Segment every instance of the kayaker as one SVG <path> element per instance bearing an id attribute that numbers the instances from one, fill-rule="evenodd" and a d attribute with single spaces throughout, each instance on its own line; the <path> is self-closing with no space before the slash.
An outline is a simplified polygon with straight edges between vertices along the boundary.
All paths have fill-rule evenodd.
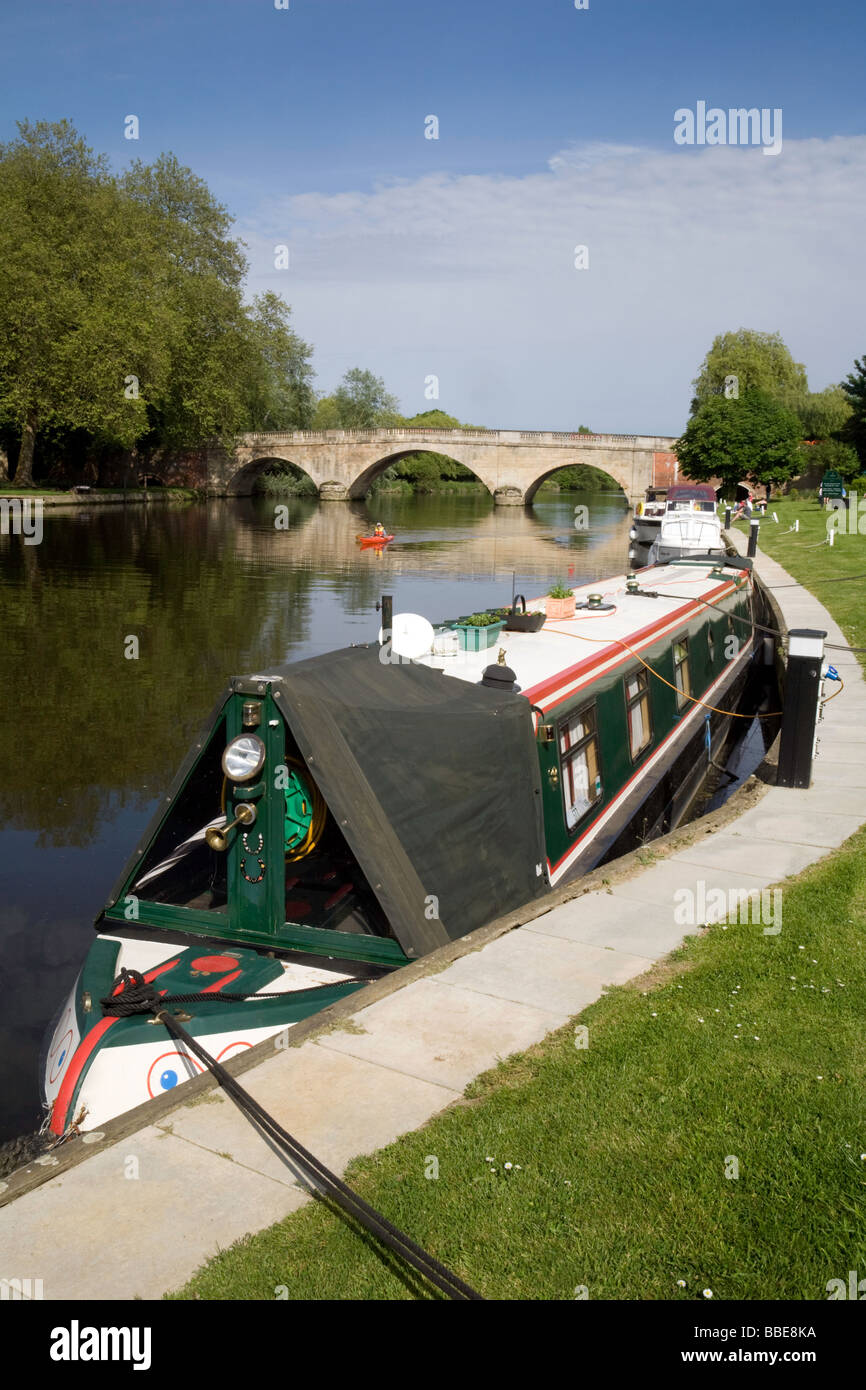
<path id="1" fill-rule="evenodd" d="M 382 537 L 386 534 L 385 529 L 382 523 L 378 522 L 375 527 L 374 532 L 375 537 Z"/>

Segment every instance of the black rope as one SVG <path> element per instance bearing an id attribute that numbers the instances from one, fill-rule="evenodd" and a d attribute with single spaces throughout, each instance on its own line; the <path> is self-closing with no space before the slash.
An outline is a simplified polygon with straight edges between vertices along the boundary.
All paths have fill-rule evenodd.
<path id="1" fill-rule="evenodd" d="M 693 600 L 708 607 L 724 613 L 734 621 L 745 625 L 755 630 L 761 631 L 783 639 L 787 637 L 786 633 L 744 617 L 735 613 L 730 613 L 720 605 L 703 598 L 697 597 Z M 866 652 L 866 647 L 855 647 L 825 642 L 825 650 L 842 651 L 856 654 Z M 673 595 L 659 590 L 655 596 L 683 599 L 683 594 Z M 805 589 L 805 585 L 792 585 L 790 586 L 775 586 L 779 588 L 786 587 L 796 587 Z"/>
<path id="2" fill-rule="evenodd" d="M 331 1198 L 380 1241 L 454 1301 L 483 1301 L 483 1297 L 365 1201 L 284 1129 L 163 1007 L 170 997 L 158 995 L 152 982 L 146 982 L 139 972 L 123 968 L 115 983 L 122 990 L 102 1001 L 104 1012 L 119 1016 L 119 999 L 126 994 L 130 1013 L 153 1012 L 171 1035 L 180 1041 L 202 1061 L 242 1110 L 298 1164 L 323 1189 L 324 1195 Z"/>
<path id="3" fill-rule="evenodd" d="M 114 985 L 124 984 L 123 992 L 99 1000 L 105 1016 L 122 1017 L 132 1016 L 168 1004 L 180 1004 L 228 1001 L 238 1002 L 254 999 L 285 999 L 312 995 L 335 988 L 333 982 L 309 987 L 305 990 L 261 993 L 252 992 L 240 993 L 219 991 L 166 995 L 160 995 L 153 983 L 147 983 L 137 971 L 129 971 L 124 968 Z"/>

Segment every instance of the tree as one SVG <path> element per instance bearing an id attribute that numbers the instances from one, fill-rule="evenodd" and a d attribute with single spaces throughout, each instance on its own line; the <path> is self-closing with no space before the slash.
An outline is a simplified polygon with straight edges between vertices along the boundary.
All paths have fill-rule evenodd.
<path id="1" fill-rule="evenodd" d="M 703 403 L 689 422 L 683 435 L 674 446 L 683 473 L 698 482 L 719 478 L 727 491 L 744 479 L 769 485 L 784 482 L 796 471 L 801 431 L 799 420 L 793 413 L 761 391 L 751 390 L 734 399 L 713 395 Z"/>
<path id="2" fill-rule="evenodd" d="M 846 441 L 853 446 L 857 453 L 862 467 L 866 472 L 866 356 L 854 362 L 855 371 L 847 376 L 841 388 L 851 408 L 851 414 L 843 429 L 843 434 Z"/>
<path id="3" fill-rule="evenodd" d="M 311 424 L 312 430 L 329 430 L 342 428 L 340 421 L 340 410 L 333 395 L 326 395 L 319 398 L 316 404 Z"/>
<path id="4" fill-rule="evenodd" d="M 125 391 L 125 377 L 156 373 L 165 354 L 160 345 L 158 312 L 144 289 L 151 267 L 135 226 L 102 156 L 96 156 L 65 120 L 56 124 L 19 122 L 19 139 L 0 147 L 0 386 L 0 414 L 20 431 L 21 443 L 15 483 L 30 486 L 38 431 L 53 422 L 109 435 L 129 445 L 147 424 L 144 400 Z"/>
<path id="5" fill-rule="evenodd" d="M 814 443 L 802 443 L 799 450 L 800 460 L 798 470 L 803 473 L 814 470 L 822 474 L 828 471 L 835 471 L 846 481 L 852 481 L 861 471 L 861 465 L 857 453 L 851 446 L 841 441 L 830 439 L 820 439 Z"/>
<path id="6" fill-rule="evenodd" d="M 808 395 L 808 384 L 804 365 L 795 362 L 779 334 L 741 329 L 717 335 L 693 383 L 695 394 L 691 408 L 693 417 L 704 402 L 727 393 L 728 398 L 758 390 L 792 410 Z"/>
<path id="7" fill-rule="evenodd" d="M 200 179 L 167 154 L 148 167 L 137 160 L 121 178 L 111 177 L 103 156 L 96 156 L 68 122 L 20 124 L 18 139 L 0 147 L 0 423 L 14 427 L 21 440 L 15 483 L 31 486 L 36 436 L 129 450 L 188 447 L 216 437 L 229 441 L 244 420 L 244 385 L 286 365 L 274 362 L 281 326 L 276 305 L 267 300 L 248 314 L 241 299 L 246 263 L 240 244 L 230 236 L 231 218 Z M 296 405 L 303 393 L 305 345 L 294 339 Z"/>
<path id="8" fill-rule="evenodd" d="M 245 424 L 249 430 L 282 430 L 311 428 L 315 406 L 312 384 L 314 373 L 310 360 L 313 348 L 298 337 L 290 327 L 290 308 L 279 295 L 270 291 L 255 298 L 248 313 L 250 358 L 243 389 Z"/>
<path id="9" fill-rule="evenodd" d="M 383 379 L 368 371 L 356 367 L 347 371 L 333 395 L 339 418 L 339 428 L 350 429 L 359 429 L 400 424 L 399 403 L 395 397 L 387 392 Z"/>
<path id="10" fill-rule="evenodd" d="M 852 413 L 851 407 L 841 385 L 832 385 L 817 393 L 808 393 L 802 401 L 794 407 L 802 425 L 804 437 L 808 439 L 825 440 L 838 437 Z"/>
<path id="11" fill-rule="evenodd" d="M 144 443 L 146 448 L 187 447 L 217 437 L 227 443 L 243 424 L 245 404 L 243 390 L 252 352 L 250 321 L 241 299 L 247 263 L 240 243 L 230 236 L 231 217 L 200 178 L 168 153 L 149 166 L 135 160 L 120 181 L 147 244 L 152 270 L 147 287 L 149 298 L 162 320 L 168 370 L 157 379 L 146 382 L 150 431 Z"/>

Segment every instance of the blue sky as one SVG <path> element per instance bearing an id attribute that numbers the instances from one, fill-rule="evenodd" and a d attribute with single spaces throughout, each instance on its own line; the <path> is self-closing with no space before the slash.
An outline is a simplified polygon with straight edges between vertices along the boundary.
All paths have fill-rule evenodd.
<path id="1" fill-rule="evenodd" d="M 590 0 L 587 11 L 561 0 L 291 0 L 286 12 L 267 0 L 153 0 L 132 6 L 117 0 L 47 0 L 23 7 L 0 5 L 4 77 L 0 99 L 0 140 L 13 137 L 15 119 L 68 119 L 117 165 L 170 150 L 202 176 L 233 213 L 250 254 L 249 294 L 274 287 L 293 305 L 295 326 L 314 346 L 319 388 L 330 389 L 348 366 L 363 365 L 383 375 L 408 413 L 437 404 L 468 421 L 496 426 L 678 434 L 684 423 L 692 379 L 715 333 L 744 326 L 781 332 L 817 390 L 840 378 L 864 352 L 861 235 L 866 218 L 865 8 L 854 0 L 818 4 L 755 0 L 689 7 L 667 0 Z M 676 146 L 674 111 L 706 106 L 782 109 L 784 140 L 777 158 L 754 148 Z M 290 246 L 290 269 L 274 269 L 274 246 Z M 140 139 L 124 140 L 124 117 L 139 116 Z M 424 139 L 425 116 L 439 118 L 439 140 Z M 424 398 L 429 375 L 439 377 L 439 401 Z M 577 244 L 588 246 L 588 268 L 573 266 Z"/>

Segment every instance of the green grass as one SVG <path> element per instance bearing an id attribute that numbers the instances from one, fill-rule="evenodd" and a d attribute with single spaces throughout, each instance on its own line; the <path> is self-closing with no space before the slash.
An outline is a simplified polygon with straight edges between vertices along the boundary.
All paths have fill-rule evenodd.
<path id="1" fill-rule="evenodd" d="M 582 1285 L 592 1299 L 699 1299 L 708 1287 L 715 1299 L 824 1300 L 829 1279 L 866 1274 L 866 1029 L 866 832 L 863 828 L 836 852 L 783 887 L 783 926 L 779 936 L 764 936 L 760 926 L 718 926 L 691 938 L 646 978 L 610 992 L 578 1016 L 589 1031 L 589 1048 L 577 1049 L 573 1023 L 471 1083 L 462 1102 L 381 1152 L 353 1162 L 346 1179 L 369 1201 L 489 1299 L 573 1299 Z M 282 1285 L 292 1300 L 431 1298 L 340 1215 L 317 1202 L 218 1255 L 172 1298 L 271 1299 Z M 863 584 L 832 582 L 866 570 L 866 536 L 841 536 L 832 550 L 823 545 L 826 517 L 814 500 L 774 502 L 779 521 L 762 524 L 760 546 L 817 593 L 853 644 L 866 646 Z M 431 1157 L 438 1161 L 438 1179 L 427 1178 Z M 800 533 L 785 533 L 799 515 Z"/>
<path id="2" fill-rule="evenodd" d="M 815 497 L 793 498 L 772 502 L 761 522 L 759 548 L 784 566 L 795 580 L 811 590 L 828 609 L 852 645 L 866 647 L 866 578 L 853 579 L 849 576 L 866 576 L 866 512 L 859 514 L 865 534 L 858 534 L 856 528 L 858 517 L 852 509 L 847 515 L 848 524 L 854 528 L 854 534 L 837 534 L 833 548 L 826 543 L 829 512 L 823 511 Z M 748 523 L 737 522 L 734 529 L 748 532 Z M 790 530 L 796 518 L 800 521 L 799 533 Z M 778 517 L 778 524 L 771 519 L 774 511 Z"/>
<path id="3" fill-rule="evenodd" d="M 379 1153 L 354 1162 L 347 1177 L 360 1193 L 490 1299 L 572 1299 L 583 1284 L 592 1299 L 695 1299 L 708 1286 L 716 1299 L 826 1299 L 826 1281 L 866 1267 L 866 1126 L 862 1099 L 866 1074 L 866 829 L 835 854 L 784 888 L 782 933 L 766 937 L 759 926 L 718 926 L 690 940 L 644 981 L 610 991 L 579 1016 L 589 1031 L 589 1048 L 577 1049 L 572 1024 L 472 1083 L 464 1101 Z M 318 1202 L 218 1255 L 174 1298 L 271 1299 L 282 1284 L 291 1299 L 386 1299 L 418 1296 L 367 1239 Z M 431 1157 L 438 1159 L 439 1179 L 424 1177 Z M 731 1156 L 739 1161 L 739 1178 L 724 1175 Z"/>

